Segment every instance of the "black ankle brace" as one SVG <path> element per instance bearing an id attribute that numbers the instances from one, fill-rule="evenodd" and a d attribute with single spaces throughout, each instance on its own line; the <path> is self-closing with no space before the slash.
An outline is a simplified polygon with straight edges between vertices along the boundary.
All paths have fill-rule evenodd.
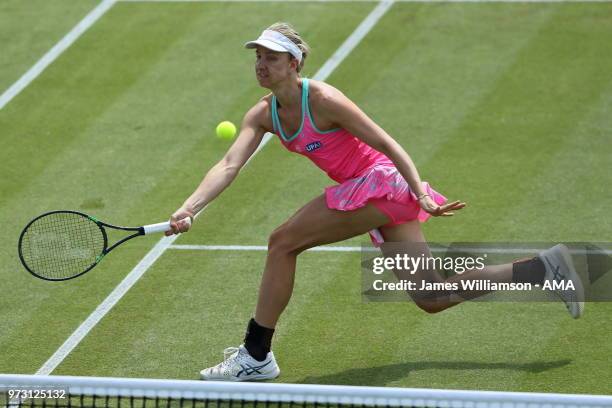
<path id="1" fill-rule="evenodd" d="M 537 257 L 529 259 L 515 261 L 512 266 L 512 281 L 514 282 L 538 284 L 542 284 L 544 282 L 545 270 L 545 264 Z"/>
<path id="2" fill-rule="evenodd" d="M 275 330 L 261 326 L 252 318 L 249 322 L 244 340 L 245 347 L 252 357 L 259 361 L 264 361 L 271 348 L 271 343 L 274 331 Z"/>

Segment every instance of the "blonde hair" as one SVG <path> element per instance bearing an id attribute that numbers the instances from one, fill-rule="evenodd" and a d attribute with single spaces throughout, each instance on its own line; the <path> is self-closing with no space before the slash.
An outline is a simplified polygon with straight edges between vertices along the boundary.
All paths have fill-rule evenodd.
<path id="1" fill-rule="evenodd" d="M 302 39 L 299 33 L 295 30 L 291 24 L 284 22 L 277 22 L 268 27 L 267 30 L 275 31 L 280 33 L 289 39 L 298 46 L 302 53 L 302 59 L 300 63 L 297 68 L 297 72 L 301 71 L 304 65 L 305 60 L 307 56 L 310 52 L 310 48 L 308 44 Z M 294 58 L 291 54 L 289 58 Z"/>

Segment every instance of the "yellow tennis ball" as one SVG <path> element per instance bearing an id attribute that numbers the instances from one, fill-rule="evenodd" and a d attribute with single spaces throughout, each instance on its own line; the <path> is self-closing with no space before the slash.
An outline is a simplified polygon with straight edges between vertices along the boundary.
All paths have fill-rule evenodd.
<path id="1" fill-rule="evenodd" d="M 216 134 L 218 138 L 226 140 L 230 140 L 233 139 L 236 133 L 236 127 L 232 122 L 228 121 L 224 121 L 220 123 L 219 123 L 216 128 Z"/>

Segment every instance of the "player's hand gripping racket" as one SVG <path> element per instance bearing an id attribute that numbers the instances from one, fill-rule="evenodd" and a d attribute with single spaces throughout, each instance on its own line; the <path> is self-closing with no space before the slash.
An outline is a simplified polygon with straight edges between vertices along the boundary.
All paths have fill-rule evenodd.
<path id="1" fill-rule="evenodd" d="M 102 222 L 86 214 L 74 211 L 61 210 L 45 213 L 35 218 L 29 222 L 20 235 L 18 247 L 20 260 L 26 269 L 35 276 L 44 280 L 59 281 L 75 278 L 87 272 L 96 266 L 105 255 L 124 242 L 136 237 L 171 230 L 170 222 L 165 222 L 137 227 L 121 227 Z M 134 232 L 108 247 L 107 228 Z M 192 222 L 188 217 L 180 222 Z"/>

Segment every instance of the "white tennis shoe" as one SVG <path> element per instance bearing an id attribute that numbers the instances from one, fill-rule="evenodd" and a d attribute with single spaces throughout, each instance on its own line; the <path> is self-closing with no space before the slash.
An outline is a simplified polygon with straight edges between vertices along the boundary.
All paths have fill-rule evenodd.
<path id="1" fill-rule="evenodd" d="M 567 247 L 561 243 L 551 248 L 540 253 L 539 257 L 544 263 L 546 272 L 544 278 L 546 284 L 553 287 L 553 292 L 564 302 L 567 309 L 573 318 L 577 319 L 582 316 L 584 309 L 584 288 L 580 277 L 575 270 L 571 256 Z"/>
<path id="2" fill-rule="evenodd" d="M 206 368 L 200 372 L 201 379 L 212 381 L 257 381 L 274 379 L 279 376 L 280 370 L 273 354 L 271 351 L 267 354 L 266 359 L 262 361 L 258 361 L 250 355 L 243 344 L 238 347 L 229 347 L 224 350 L 224 361 L 214 367 Z"/>

